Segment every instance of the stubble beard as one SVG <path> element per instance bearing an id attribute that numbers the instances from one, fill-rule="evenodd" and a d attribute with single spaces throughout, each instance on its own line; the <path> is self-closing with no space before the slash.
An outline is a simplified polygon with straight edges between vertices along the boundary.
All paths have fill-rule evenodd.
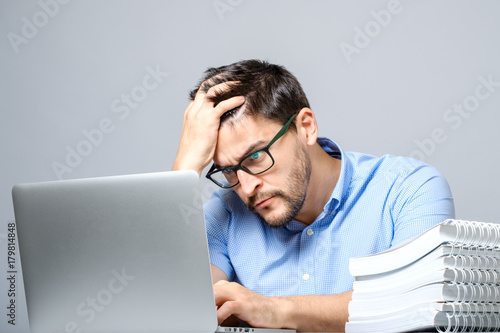
<path id="1" fill-rule="evenodd" d="M 287 188 L 286 192 L 279 190 L 259 193 L 249 199 L 246 203 L 247 207 L 258 215 L 266 225 L 274 229 L 284 227 L 290 223 L 300 211 L 305 201 L 308 187 L 311 175 L 311 160 L 305 147 L 298 147 L 294 155 L 295 160 L 299 162 L 299 167 L 295 169 L 292 169 L 287 177 Z M 285 207 L 285 211 L 278 216 L 264 218 L 255 208 L 255 203 L 270 197 L 281 198 Z M 270 210 L 270 208 L 266 207 L 262 210 Z"/>

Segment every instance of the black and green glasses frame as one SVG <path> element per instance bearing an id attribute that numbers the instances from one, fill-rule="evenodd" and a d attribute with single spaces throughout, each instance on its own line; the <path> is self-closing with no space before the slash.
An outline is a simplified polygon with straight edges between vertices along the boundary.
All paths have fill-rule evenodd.
<path id="1" fill-rule="evenodd" d="M 268 149 L 280 138 L 286 133 L 292 121 L 293 121 L 297 114 L 293 114 L 280 130 L 268 144 L 268 145 L 249 154 L 244 157 L 238 165 L 232 166 L 227 167 L 219 169 L 213 164 L 207 173 L 206 177 L 212 181 L 217 185 L 223 188 L 231 188 L 239 184 L 239 180 L 237 177 L 237 171 L 241 169 L 245 172 L 250 174 L 255 175 L 261 174 L 269 170 L 275 163 L 274 159 Z M 250 158 L 260 152 L 265 152 L 269 156 L 271 160 L 271 164 L 263 169 L 256 172 L 253 172 L 241 164 L 246 160 Z M 212 177 L 217 173 L 226 174 L 234 173 L 237 181 L 234 184 L 221 182 Z"/>

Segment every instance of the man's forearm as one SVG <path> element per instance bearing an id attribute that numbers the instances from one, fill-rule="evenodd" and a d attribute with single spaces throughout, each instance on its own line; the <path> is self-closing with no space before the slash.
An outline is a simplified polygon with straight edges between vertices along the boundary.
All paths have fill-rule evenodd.
<path id="1" fill-rule="evenodd" d="M 306 331 L 310 332 L 314 331 L 323 332 L 343 332 L 345 329 L 345 324 L 348 319 L 348 305 L 352 295 L 352 291 L 348 291 L 340 294 L 332 295 L 312 295 L 302 296 L 280 297 L 276 298 L 277 304 L 276 312 L 280 314 L 281 321 L 285 327 L 294 329 L 298 331 Z"/>

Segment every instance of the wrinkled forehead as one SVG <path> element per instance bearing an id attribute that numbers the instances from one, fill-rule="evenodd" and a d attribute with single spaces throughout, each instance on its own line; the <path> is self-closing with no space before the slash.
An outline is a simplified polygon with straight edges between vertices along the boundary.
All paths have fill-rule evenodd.
<path id="1" fill-rule="evenodd" d="M 238 118 L 230 119 L 222 124 L 219 130 L 217 144 L 214 156 L 214 163 L 220 167 L 236 165 L 247 155 L 256 150 L 265 147 L 280 129 L 280 124 L 276 122 L 260 117 L 255 117 L 241 114 Z"/>

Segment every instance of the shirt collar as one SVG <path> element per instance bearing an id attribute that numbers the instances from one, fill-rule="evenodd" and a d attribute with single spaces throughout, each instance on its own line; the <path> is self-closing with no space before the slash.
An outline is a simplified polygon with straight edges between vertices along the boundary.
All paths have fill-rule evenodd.
<path id="1" fill-rule="evenodd" d="M 338 144 L 331 140 L 327 138 L 322 137 L 317 140 L 321 147 L 331 156 L 335 158 L 341 159 L 341 168 L 339 178 L 335 187 L 331 195 L 329 200 L 325 206 L 323 211 L 326 213 L 329 213 L 338 207 L 343 198 L 347 192 L 351 181 L 352 175 L 352 163 Z"/>

